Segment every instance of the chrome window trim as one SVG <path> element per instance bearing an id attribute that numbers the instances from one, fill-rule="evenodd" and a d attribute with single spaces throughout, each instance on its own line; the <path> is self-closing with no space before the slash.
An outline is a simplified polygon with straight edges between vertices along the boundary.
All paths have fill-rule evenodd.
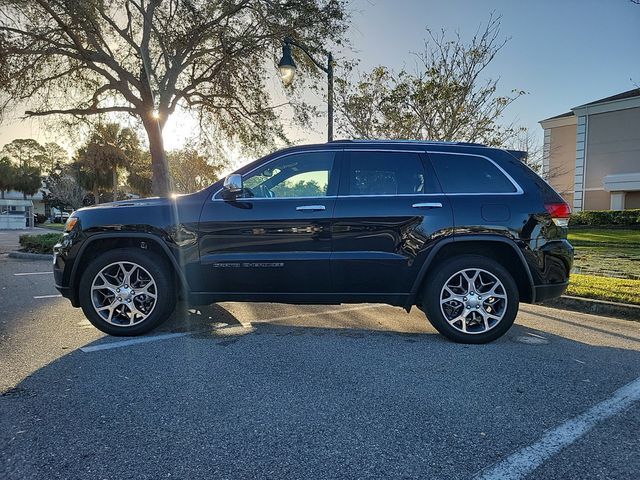
<path id="1" fill-rule="evenodd" d="M 336 194 L 329 196 L 320 196 L 298 197 L 273 197 L 269 198 L 265 197 L 259 197 L 239 198 L 235 201 L 241 202 L 254 201 L 277 200 L 303 200 L 316 199 L 314 200 L 330 199 L 332 200 L 337 198 Z M 221 201 L 226 202 L 227 200 L 220 198 L 213 198 L 212 201 L 217 202 Z"/>
<path id="2" fill-rule="evenodd" d="M 492 159 L 486 156 L 478 154 L 457 152 L 433 151 L 427 151 L 426 154 L 440 154 L 464 156 L 473 156 L 482 158 L 488 161 L 496 167 L 512 184 L 516 190 L 515 192 L 482 192 L 468 193 L 460 192 L 452 193 L 444 192 L 445 195 L 450 196 L 459 196 L 496 195 L 523 195 L 524 191 L 511 175 L 509 174 L 499 165 Z"/>
<path id="3" fill-rule="evenodd" d="M 337 198 L 368 198 L 379 197 L 383 198 L 387 197 L 423 197 L 444 196 L 444 193 L 411 193 L 407 194 L 378 194 L 356 195 L 338 195 Z"/>
<path id="4" fill-rule="evenodd" d="M 253 201 L 276 200 L 294 200 L 317 199 L 326 199 L 349 198 L 368 198 L 379 197 L 383 198 L 394 197 L 424 197 L 443 196 L 446 194 L 442 193 L 413 194 L 389 194 L 367 195 L 336 195 L 300 197 L 273 197 L 269 198 L 265 197 L 239 198 L 238 201 Z M 213 201 L 227 201 L 223 199 L 213 199 Z"/>
<path id="5" fill-rule="evenodd" d="M 449 193 L 445 192 L 435 193 L 395 194 L 351 195 L 338 195 L 306 197 L 274 197 L 270 198 L 262 197 L 255 197 L 238 200 L 249 201 L 278 200 L 330 199 L 345 198 L 371 198 L 380 197 L 384 198 L 395 197 L 418 197 L 422 196 L 426 197 L 447 195 L 445 196 L 474 196 L 491 195 L 498 196 L 523 195 L 524 191 L 514 178 L 492 159 L 484 155 L 472 153 L 420 150 L 392 149 L 360 148 L 344 148 L 342 149 L 312 149 L 303 151 L 289 152 L 274 158 L 266 162 L 243 174 L 243 178 L 257 170 L 277 160 L 298 154 L 326 152 L 346 152 L 359 151 L 403 153 L 428 154 L 439 154 L 480 157 L 488 161 L 496 167 L 512 184 L 516 190 L 515 192 L 463 192 Z M 224 199 L 215 197 L 224 189 L 221 188 L 213 194 L 211 201 L 227 201 Z"/>

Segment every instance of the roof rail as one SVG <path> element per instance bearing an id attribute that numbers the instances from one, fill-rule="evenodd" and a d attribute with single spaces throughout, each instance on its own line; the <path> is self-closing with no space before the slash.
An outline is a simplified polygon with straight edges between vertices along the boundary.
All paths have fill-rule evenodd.
<path id="1" fill-rule="evenodd" d="M 396 140 L 391 140 L 375 139 L 371 140 L 361 139 L 340 139 L 336 140 L 332 140 L 327 143 L 389 143 L 412 144 L 444 145 L 452 145 L 475 146 L 480 146 L 484 147 L 487 145 L 473 142 L 447 141 L 419 140 L 408 140 L 404 139 Z"/>

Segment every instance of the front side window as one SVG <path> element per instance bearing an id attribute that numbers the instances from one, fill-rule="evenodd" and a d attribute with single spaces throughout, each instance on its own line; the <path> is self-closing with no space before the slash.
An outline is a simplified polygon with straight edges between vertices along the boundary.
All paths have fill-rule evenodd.
<path id="1" fill-rule="evenodd" d="M 351 196 L 364 195 L 379 195 L 420 194 L 425 193 L 427 180 L 422 162 L 419 154 L 408 152 L 350 152 L 347 186 L 346 193 Z"/>
<path id="2" fill-rule="evenodd" d="M 516 192 L 515 186 L 494 164 L 485 158 L 479 156 L 459 154 L 429 153 L 429 157 L 442 187 L 444 193 L 511 193 Z"/>
<path id="3" fill-rule="evenodd" d="M 268 163 L 243 177 L 244 192 L 242 197 L 249 198 L 291 198 L 318 197 L 327 195 L 335 154 L 331 152 L 304 152 L 283 157 Z"/>

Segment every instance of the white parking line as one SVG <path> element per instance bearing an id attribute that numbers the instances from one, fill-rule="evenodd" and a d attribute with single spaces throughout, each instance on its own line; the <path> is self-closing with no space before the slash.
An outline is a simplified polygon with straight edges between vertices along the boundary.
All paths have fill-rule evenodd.
<path id="1" fill-rule="evenodd" d="M 86 353 L 98 351 L 119 348 L 139 344 L 152 342 L 174 338 L 183 337 L 197 332 L 182 332 L 180 333 L 173 333 L 156 335 L 119 341 L 112 342 L 80 348 L 80 350 Z"/>
<path id="2" fill-rule="evenodd" d="M 637 379 L 619 389 L 609 398 L 599 403 L 584 413 L 545 433 L 539 441 L 520 450 L 485 470 L 478 473 L 474 478 L 480 480 L 513 480 L 522 479 L 544 463 L 548 459 L 587 433 L 599 423 L 621 412 L 636 402 L 640 400 L 640 378 Z"/>
<path id="3" fill-rule="evenodd" d="M 19 276 L 38 275 L 49 275 L 54 273 L 51 271 L 47 271 L 49 272 L 30 272 L 18 273 L 14 273 L 14 276 Z"/>
<path id="4" fill-rule="evenodd" d="M 56 294 L 54 295 L 49 295 L 33 296 L 34 299 L 40 299 L 57 298 L 62 297 L 62 295 L 60 294 Z"/>

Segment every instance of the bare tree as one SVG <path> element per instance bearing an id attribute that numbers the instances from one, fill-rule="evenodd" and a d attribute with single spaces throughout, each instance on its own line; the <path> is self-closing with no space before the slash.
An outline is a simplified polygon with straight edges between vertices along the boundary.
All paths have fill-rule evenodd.
<path id="1" fill-rule="evenodd" d="M 26 101 L 34 108 L 26 112 L 27 117 L 62 115 L 79 117 L 103 114 L 128 114 L 140 120 L 147 133 L 153 168 L 153 192 L 160 195 L 168 194 L 169 180 L 162 139 L 162 130 L 169 116 L 181 107 L 196 111 L 203 123 L 212 126 L 230 139 L 253 149 L 285 136 L 264 84 L 284 36 L 295 36 L 317 53 L 327 42 L 340 42 L 347 27 L 346 0 L 121 0 L 101 1 L 37 0 L 0 0 L 0 89 L 5 95 L 4 107 Z M 301 58 L 299 64 L 313 72 L 310 62 Z"/>
<path id="2" fill-rule="evenodd" d="M 523 160 L 529 167 L 542 176 L 545 176 L 543 161 L 544 159 L 543 147 L 535 136 L 526 128 L 519 128 L 513 137 L 508 140 L 504 146 L 509 149 L 528 153 Z"/>
<path id="3" fill-rule="evenodd" d="M 52 175 L 47 180 L 47 188 L 49 191 L 45 198 L 53 206 L 57 206 L 61 208 L 66 208 L 70 207 L 77 210 L 83 206 L 83 202 L 87 194 L 87 192 L 77 181 L 69 171 L 64 172 L 60 175 Z"/>
<path id="4" fill-rule="evenodd" d="M 538 139 L 538 138 L 525 128 L 520 128 L 513 137 L 508 140 L 504 147 L 510 149 L 526 152 L 528 154 L 522 159 L 526 164 L 548 182 L 561 194 L 567 194 L 572 190 L 573 186 L 572 180 L 568 183 L 562 178 L 573 171 L 574 167 L 574 163 L 562 163 L 553 161 L 553 154 L 557 151 L 558 147 L 552 147 L 546 152 Z"/>
<path id="5" fill-rule="evenodd" d="M 398 138 L 480 142 L 492 145 L 501 145 L 518 132 L 513 125 L 502 126 L 499 122 L 506 108 L 525 92 L 514 90 L 508 95 L 497 95 L 498 79 L 482 79 L 483 73 L 508 40 L 500 40 L 500 17 L 491 17 L 484 27 L 479 29 L 469 42 L 465 43 L 458 33 L 450 40 L 444 30 L 436 34 L 429 29 L 423 52 L 417 55 L 417 66 L 415 72 L 403 70 L 396 74 L 383 67 L 379 67 L 364 75 L 354 83 L 344 80 L 337 81 L 338 127 L 345 136 L 360 138 Z"/>

